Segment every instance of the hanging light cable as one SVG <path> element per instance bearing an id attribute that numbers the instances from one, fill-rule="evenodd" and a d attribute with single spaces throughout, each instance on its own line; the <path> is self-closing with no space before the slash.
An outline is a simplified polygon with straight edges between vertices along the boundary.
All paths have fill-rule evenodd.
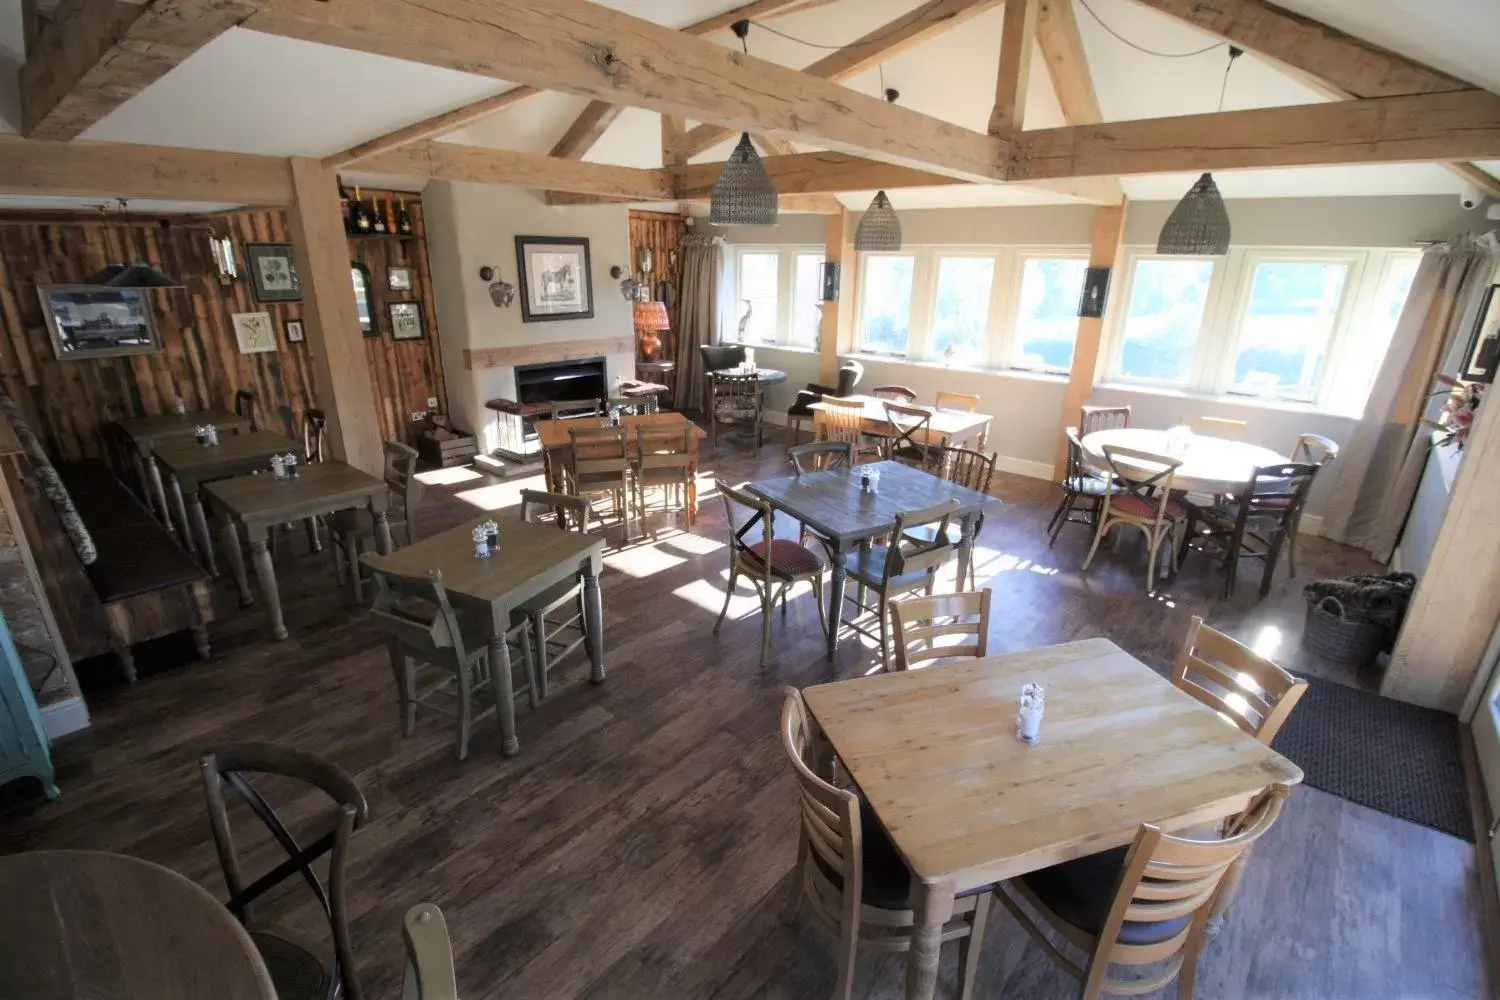
<path id="1" fill-rule="evenodd" d="M 141 263 L 129 265 L 119 263 L 113 264 L 90 276 L 85 283 L 116 288 L 160 288 L 183 287 L 181 282 L 171 278 L 147 264 Z M 127 208 L 126 199 L 117 199 L 119 215 L 123 224 Z M 99 205 L 101 217 L 108 221 L 109 214 L 107 205 Z"/>
<path id="2" fill-rule="evenodd" d="M 1231 235 L 1231 226 L 1226 207 L 1211 173 L 1205 172 L 1195 183 L 1170 214 L 1159 235 L 1157 253 L 1164 254 L 1207 256 L 1222 256 L 1228 253 Z M 1229 58 L 1222 84 L 1218 111 L 1223 111 L 1228 79 L 1235 61 L 1244 51 L 1231 45 L 1228 50 Z"/>
<path id="3" fill-rule="evenodd" d="M 731 153 L 711 191 L 710 204 L 710 221 L 717 225 L 775 226 L 778 220 L 778 192 L 748 134 L 743 132 L 739 141 Z M 732 24 L 733 33 L 741 40 L 744 51 L 748 54 L 747 38 L 751 24 L 746 18 Z"/>
<path id="4" fill-rule="evenodd" d="M 902 247 L 902 231 L 900 221 L 884 190 L 879 190 L 862 216 L 856 229 L 853 241 L 854 250 L 862 252 L 899 251 Z M 893 88 L 886 88 L 885 93 L 887 101 L 893 104 L 899 97 L 899 92 Z"/>

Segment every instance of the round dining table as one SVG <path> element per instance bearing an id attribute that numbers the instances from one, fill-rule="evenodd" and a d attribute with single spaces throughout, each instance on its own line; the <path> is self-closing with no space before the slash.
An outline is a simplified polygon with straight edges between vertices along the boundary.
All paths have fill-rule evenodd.
<path id="1" fill-rule="evenodd" d="M 229 911 L 204 889 L 170 869 L 136 858 L 110 853 L 66 850 L 26 852 L 0 858 L 0 997 L 33 1000 L 80 1000 L 104 997 L 120 1000 L 277 1000 L 270 976 L 250 936 Z"/>
<path id="2" fill-rule="evenodd" d="M 788 377 L 787 373 L 782 370 L 761 367 L 757 367 L 754 372 L 757 378 L 757 385 L 763 389 L 769 386 L 784 383 Z M 739 369 L 732 368 L 709 371 L 707 377 L 743 375 L 751 373 Z"/>
<path id="3" fill-rule="evenodd" d="M 1270 449 L 1244 442 L 1196 434 L 1185 438 L 1186 446 L 1173 446 L 1168 431 L 1144 428 L 1116 428 L 1092 432 L 1081 439 L 1085 459 L 1091 467 L 1106 472 L 1110 469 L 1103 450 L 1106 446 L 1131 449 L 1179 459 L 1183 462 L 1176 472 L 1172 488 L 1183 491 L 1219 495 L 1236 491 L 1250 480 L 1256 468 L 1287 463 L 1289 458 Z M 1115 464 L 1130 476 L 1145 479 L 1161 471 L 1160 466 L 1140 462 L 1116 454 Z"/>

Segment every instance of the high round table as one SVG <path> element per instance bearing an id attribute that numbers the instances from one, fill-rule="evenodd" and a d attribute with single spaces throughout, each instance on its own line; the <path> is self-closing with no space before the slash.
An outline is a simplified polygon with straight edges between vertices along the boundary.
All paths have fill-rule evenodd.
<path id="1" fill-rule="evenodd" d="M 0 857 L 0 997 L 33 1000 L 79 1000 L 103 997 L 122 1000 L 277 1000 L 270 976 L 250 936 L 228 910 L 203 889 L 177 873 L 141 859 L 116 854 L 82 851 L 39 851 Z"/>
<path id="2" fill-rule="evenodd" d="M 769 386 L 784 383 L 788 377 L 787 373 L 782 370 L 761 367 L 757 367 L 755 373 L 759 387 L 763 389 Z M 706 372 L 706 377 L 742 375 L 750 373 L 731 368 Z"/>
<path id="3" fill-rule="evenodd" d="M 1193 433 L 1184 453 L 1169 455 L 1183 460 L 1174 477 L 1173 489 L 1217 495 L 1234 492 L 1250 480 L 1256 468 L 1287 463 L 1289 458 L 1270 449 L 1247 443 Z M 1090 433 L 1081 440 L 1085 461 L 1102 472 L 1109 469 L 1103 450 L 1105 446 L 1128 448 L 1164 456 L 1169 456 L 1168 431 L 1143 428 L 1117 428 Z M 1160 467 L 1135 462 L 1118 455 L 1115 460 L 1121 469 L 1144 479 L 1160 471 Z"/>

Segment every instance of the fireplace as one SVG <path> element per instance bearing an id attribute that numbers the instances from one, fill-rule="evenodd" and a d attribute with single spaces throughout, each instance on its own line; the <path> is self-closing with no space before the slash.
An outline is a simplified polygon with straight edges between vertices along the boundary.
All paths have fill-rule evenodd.
<path id="1" fill-rule="evenodd" d="M 550 414 L 550 404 L 554 402 L 606 397 L 606 366 L 604 357 L 583 359 L 515 367 L 516 398 L 491 400 L 485 405 L 496 413 L 499 455 L 513 462 L 523 463 L 535 460 L 541 449 L 534 421 Z"/>

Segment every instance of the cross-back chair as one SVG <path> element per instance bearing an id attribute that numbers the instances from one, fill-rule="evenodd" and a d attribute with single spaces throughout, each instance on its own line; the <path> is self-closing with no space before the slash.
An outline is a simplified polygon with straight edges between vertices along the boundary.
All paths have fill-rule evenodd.
<path id="1" fill-rule="evenodd" d="M 915 403 L 919 395 L 913 390 L 903 385 L 885 385 L 871 389 L 869 395 L 880 400 L 905 404 Z"/>
<path id="2" fill-rule="evenodd" d="M 726 616 L 739 578 L 744 577 L 756 591 L 763 619 L 759 663 L 764 665 L 770 638 L 770 620 L 778 597 L 785 616 L 787 592 L 800 581 L 810 582 L 822 629 L 827 630 L 822 593 L 823 560 L 816 553 L 793 540 L 776 538 L 774 534 L 774 514 L 769 503 L 749 493 L 720 481 L 715 486 L 724 503 L 729 534 L 729 574 L 724 605 L 712 631 L 717 635 Z M 752 540 L 755 534 L 760 534 L 759 541 Z"/>
<path id="3" fill-rule="evenodd" d="M 527 624 L 536 653 L 533 659 L 533 689 L 540 701 L 550 694 L 549 678 L 551 669 L 590 639 L 581 574 L 557 584 L 523 604 L 513 612 L 512 625 L 522 621 Z M 522 519 L 527 523 L 539 523 L 549 514 L 561 530 L 587 534 L 590 527 L 591 506 L 583 497 L 523 489 L 520 494 Z"/>
<path id="4" fill-rule="evenodd" d="M 1172 497 L 1174 477 L 1181 460 L 1128 448 L 1105 446 L 1102 451 L 1120 489 L 1118 493 L 1105 493 L 1093 541 L 1082 567 L 1087 572 L 1104 536 L 1116 525 L 1128 525 L 1137 528 L 1146 536 L 1148 547 L 1146 583 L 1148 593 L 1153 591 L 1159 552 L 1165 541 L 1173 573 L 1177 567 L 1177 550 L 1169 537 L 1187 517 L 1185 508 Z M 1144 475 L 1122 465 L 1121 459 L 1132 460 L 1157 468 L 1156 472 Z"/>
<path id="5" fill-rule="evenodd" d="M 878 642 L 883 668 L 890 669 L 889 602 L 894 598 L 919 591 L 931 594 L 938 570 L 956 553 L 956 545 L 950 540 L 949 525 L 958 504 L 951 500 L 930 508 L 901 512 L 895 514 L 893 530 L 888 542 L 842 553 L 848 578 L 856 584 L 855 594 L 844 599 L 855 606 L 855 617 L 834 623 L 835 629 L 841 625 Z M 867 591 L 873 593 L 873 603 L 867 602 Z M 873 616 L 874 627 L 867 616 Z"/>
<path id="6" fill-rule="evenodd" d="M 899 671 L 922 666 L 934 660 L 961 657 L 982 657 L 987 655 L 987 640 L 993 591 L 986 590 L 908 598 L 890 602 L 895 655 L 895 669 Z M 946 641 L 948 637 L 958 637 L 966 641 Z"/>
<path id="7" fill-rule="evenodd" d="M 798 475 L 821 471 L 826 471 L 849 466 L 853 464 L 853 446 L 847 441 L 824 440 L 791 447 L 787 453 Z"/>
<path id="8" fill-rule="evenodd" d="M 1225 576 L 1224 597 L 1232 596 L 1241 559 L 1258 559 L 1265 563 L 1259 593 L 1263 597 L 1269 593 L 1281 551 L 1294 536 L 1307 494 L 1321 466 L 1296 462 L 1256 468 L 1245 485 L 1219 502 L 1210 504 L 1186 503 L 1187 519 L 1179 563 L 1196 543 L 1201 548 L 1216 548 L 1222 555 L 1222 566 Z M 1289 558 L 1290 575 L 1295 576 L 1295 561 Z"/>
<path id="9" fill-rule="evenodd" d="M 819 773 L 825 769 L 817 751 L 819 739 L 800 692 L 786 688 L 780 726 L 783 747 L 798 783 L 799 841 L 793 879 L 792 913 L 807 909 L 839 934 L 834 1000 L 852 999 L 855 961 L 860 945 L 889 954 L 910 949 L 913 916 L 909 900 L 911 873 L 866 801 L 852 791 L 836 786 Z M 992 889 L 985 887 L 959 896 L 940 940 L 959 941 L 959 998 L 971 999 L 991 906 Z"/>
<path id="10" fill-rule="evenodd" d="M 440 908 L 430 903 L 423 903 L 409 908 L 403 919 L 403 934 L 407 956 L 401 1000 L 458 1000 L 453 954 L 446 921 Z"/>
<path id="11" fill-rule="evenodd" d="M 334 1000 L 362 1000 L 349 929 L 346 873 L 350 838 L 368 820 L 368 807 L 362 791 L 350 776 L 332 762 L 312 754 L 269 743 L 248 743 L 222 746 L 201 757 L 201 771 L 213 839 L 229 894 L 228 909 L 244 924 L 266 965 L 280 1000 Z M 282 929 L 261 924 L 253 919 L 252 904 L 289 879 L 301 877 L 313 894 L 328 926 L 331 943 L 325 948 Z M 258 789 L 255 776 L 272 776 L 298 783 L 302 792 L 316 790 L 329 797 L 335 807 L 330 826 L 304 846 Z M 255 878 L 246 874 L 233 831 L 228 802 L 232 798 L 248 806 L 285 858 Z M 320 878 L 312 865 L 328 855 L 327 880 Z"/>
<path id="12" fill-rule="evenodd" d="M 394 542 L 402 535 L 405 540 L 401 544 L 410 545 L 414 538 L 414 515 L 425 495 L 425 485 L 416 477 L 417 451 L 404 443 L 386 440 L 382 445 L 384 469 L 382 477 L 387 487 L 388 509 L 387 518 Z M 337 511 L 327 519 L 337 575 L 342 583 L 347 571 L 356 603 L 363 601 L 363 578 L 358 557 L 375 536 L 374 517 L 368 509 L 362 507 Z"/>
<path id="13" fill-rule="evenodd" d="M 925 408 L 888 401 L 885 405 L 885 419 L 881 436 L 885 438 L 884 453 L 886 458 L 921 468 L 927 468 L 932 464 L 938 449 L 929 444 L 932 411 Z"/>
<path id="14" fill-rule="evenodd" d="M 992 483 L 997 453 L 986 455 L 981 452 L 954 446 L 945 446 L 934 453 L 936 466 L 932 471 L 943 479 L 976 491 L 988 494 Z M 947 531 L 949 541 L 956 546 L 962 542 L 962 529 L 958 524 L 950 522 Z M 969 563 L 969 589 L 977 590 L 977 559 L 970 558 Z M 974 520 L 973 531 L 976 537 L 983 528 L 984 516 L 982 512 Z M 924 534 L 926 529 L 915 532 L 920 535 Z"/>

